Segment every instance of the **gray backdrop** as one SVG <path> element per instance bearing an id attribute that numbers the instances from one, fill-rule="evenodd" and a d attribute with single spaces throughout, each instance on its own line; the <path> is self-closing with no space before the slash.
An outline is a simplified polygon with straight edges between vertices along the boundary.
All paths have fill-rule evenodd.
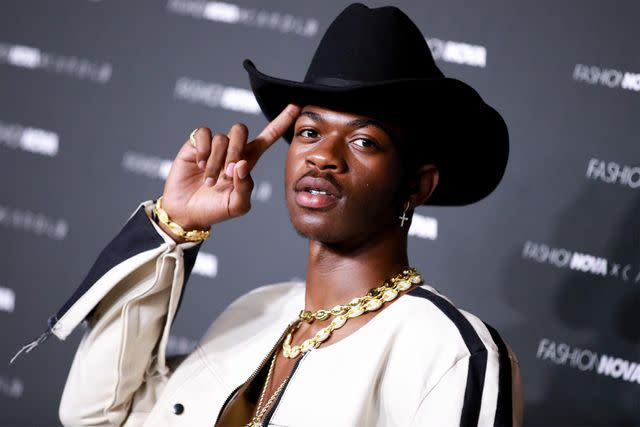
<path id="1" fill-rule="evenodd" d="M 511 135 L 511 155 L 503 183 L 489 198 L 465 208 L 418 208 L 409 243 L 411 260 L 433 286 L 498 329 L 519 355 L 525 388 L 526 425 L 640 425 L 640 238 L 640 119 L 639 3 L 631 1 L 545 2 L 406 0 L 397 2 L 421 27 L 443 72 L 472 84 L 505 117 Z M 160 196 L 170 161 L 196 125 L 225 131 L 236 121 L 246 122 L 255 135 L 266 123 L 256 109 L 241 62 L 247 56 L 271 75 L 300 80 L 323 31 L 347 1 L 242 0 L 226 3 L 191 0 L 80 0 L 50 1 L 4 0 L 0 6 L 0 306 L 1 358 L 7 362 L 17 349 L 44 330 L 45 323 L 80 282 L 102 247 L 112 238 L 141 201 Z M 306 244 L 290 227 L 282 190 L 285 143 L 281 141 L 267 153 L 254 171 L 253 209 L 246 217 L 215 227 L 214 236 L 204 244 L 173 330 L 171 352 L 187 351 L 225 305 L 254 286 L 305 276 Z M 66 343 L 51 339 L 12 366 L 0 367 L 0 425 L 57 425 L 57 405 L 80 333 L 76 332 Z"/>

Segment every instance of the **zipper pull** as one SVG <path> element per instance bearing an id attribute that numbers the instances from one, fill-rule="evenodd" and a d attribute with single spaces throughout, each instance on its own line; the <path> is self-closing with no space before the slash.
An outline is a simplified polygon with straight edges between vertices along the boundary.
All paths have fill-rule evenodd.
<path id="1" fill-rule="evenodd" d="M 10 360 L 9 365 L 12 365 L 13 363 L 21 354 L 29 352 L 42 343 L 48 339 L 53 333 L 54 327 L 58 320 L 55 315 L 48 318 L 47 322 L 48 326 L 45 332 L 36 339 L 22 347 Z"/>
<path id="2" fill-rule="evenodd" d="M 13 364 L 14 360 L 15 360 L 23 353 L 27 353 L 29 352 L 47 339 L 52 335 L 52 331 L 48 328 L 41 336 L 29 343 L 22 347 L 10 360 L 9 365 Z"/>

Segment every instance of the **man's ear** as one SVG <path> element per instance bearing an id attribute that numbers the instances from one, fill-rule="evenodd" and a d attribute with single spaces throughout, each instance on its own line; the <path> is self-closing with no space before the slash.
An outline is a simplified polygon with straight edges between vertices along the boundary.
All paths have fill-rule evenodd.
<path id="1" fill-rule="evenodd" d="M 425 203 L 434 191 L 438 183 L 439 177 L 439 170 L 435 164 L 426 164 L 419 167 L 416 171 L 414 177 L 414 184 L 409 195 L 410 209 L 412 209 Z"/>

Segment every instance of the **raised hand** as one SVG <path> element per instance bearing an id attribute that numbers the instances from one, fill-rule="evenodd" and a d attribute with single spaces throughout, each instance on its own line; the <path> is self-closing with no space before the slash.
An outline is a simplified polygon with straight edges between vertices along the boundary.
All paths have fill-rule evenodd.
<path id="1" fill-rule="evenodd" d="M 217 133 L 213 136 L 209 128 L 199 128 L 195 133 L 196 149 L 188 139 L 179 151 L 172 165 L 164 187 L 162 205 L 172 220 L 187 230 L 194 229 L 207 229 L 212 225 L 247 213 L 251 208 L 250 199 L 253 183 L 250 173 L 264 152 L 279 139 L 294 122 L 300 112 L 300 107 L 290 104 L 272 121 L 263 130 L 253 141 L 247 143 L 248 131 L 246 125 L 238 123 L 232 126 L 227 134 Z"/>

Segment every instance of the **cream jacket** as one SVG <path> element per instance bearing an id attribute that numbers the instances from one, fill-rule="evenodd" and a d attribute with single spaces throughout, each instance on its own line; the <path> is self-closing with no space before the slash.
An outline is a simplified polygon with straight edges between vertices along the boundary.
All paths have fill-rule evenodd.
<path id="1" fill-rule="evenodd" d="M 200 244 L 177 244 L 152 221 L 153 200 L 142 202 L 115 239 L 107 245 L 76 292 L 50 321 L 49 332 L 64 340 L 84 319 L 88 326 L 75 355 L 61 399 L 59 414 L 64 426 L 213 426 L 226 402 L 271 353 L 285 329 L 304 305 L 304 283 L 288 282 L 259 287 L 233 302 L 213 323 L 190 354 L 181 359 L 168 359 L 165 354 L 170 328 Z M 266 415 L 264 426 L 485 426 L 522 425 L 522 400 L 518 361 L 496 331 L 475 316 L 457 308 L 433 287 L 424 285 L 403 296 L 354 333 L 332 345 L 320 347 L 300 357 L 273 409 Z"/>

